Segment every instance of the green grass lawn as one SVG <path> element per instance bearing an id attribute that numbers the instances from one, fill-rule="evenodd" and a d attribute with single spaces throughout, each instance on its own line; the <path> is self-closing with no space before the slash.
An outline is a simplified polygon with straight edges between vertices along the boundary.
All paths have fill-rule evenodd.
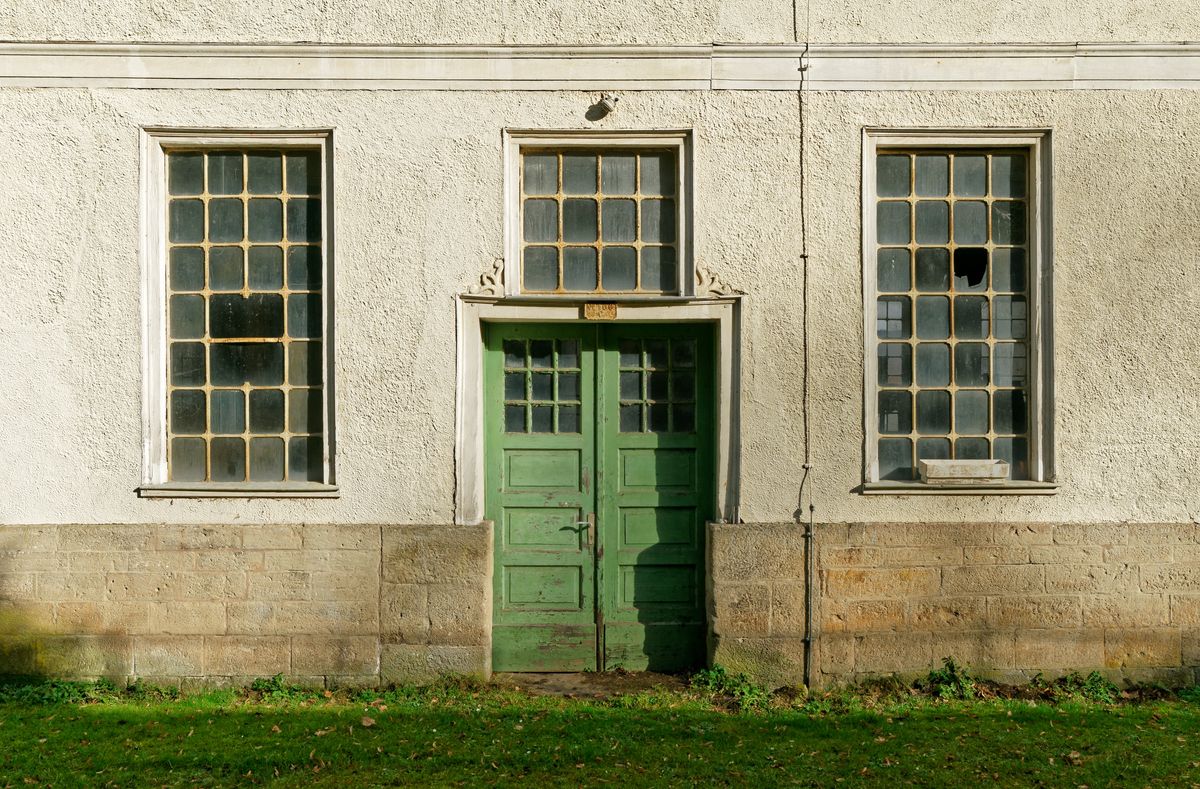
<path id="1" fill-rule="evenodd" d="M 929 785 L 963 787 L 975 781 L 1019 786 L 1200 785 L 1200 703 L 1180 699 L 1110 705 L 1078 700 L 943 701 L 917 696 L 865 701 L 848 695 L 800 702 L 778 697 L 750 711 L 730 711 L 730 698 L 696 690 L 646 692 L 600 700 L 536 697 L 512 690 L 449 685 L 427 689 L 335 696 L 275 689 L 257 693 L 225 692 L 178 699 L 138 693 L 85 692 L 95 698 L 81 702 L 79 689 L 0 694 L 0 786 L 196 786 L 270 784 L 282 786 L 463 785 L 597 785 L 654 786 L 702 783 L 721 785 Z"/>

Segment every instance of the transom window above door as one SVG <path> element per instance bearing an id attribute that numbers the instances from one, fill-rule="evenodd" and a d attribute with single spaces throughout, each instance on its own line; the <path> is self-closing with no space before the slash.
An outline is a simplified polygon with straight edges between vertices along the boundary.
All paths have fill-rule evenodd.
<path id="1" fill-rule="evenodd" d="M 686 202 L 682 137 L 657 140 L 588 137 L 515 143 L 510 164 L 509 213 L 510 293 L 533 296 L 576 296 L 655 297 L 685 295 L 685 228 Z"/>

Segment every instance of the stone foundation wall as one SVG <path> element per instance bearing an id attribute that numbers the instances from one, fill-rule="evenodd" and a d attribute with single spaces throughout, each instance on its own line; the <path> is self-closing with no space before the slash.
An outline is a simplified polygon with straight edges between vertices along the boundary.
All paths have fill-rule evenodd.
<path id="1" fill-rule="evenodd" d="M 0 673 L 144 680 L 160 684 L 214 685 L 282 673 L 298 683 L 323 686 L 422 681 L 447 672 L 484 675 L 490 674 L 492 532 L 488 525 L 468 527 L 436 525 L 215 525 L 211 526 L 83 525 L 0 527 Z"/>
<path id="2" fill-rule="evenodd" d="M 1117 681 L 1189 684 L 1200 678 L 1200 527 L 1195 524 L 975 524 L 818 524 L 815 599 L 814 683 L 833 684 L 886 674 L 921 675 L 950 655 L 979 674 L 1015 683 L 1040 672 L 1049 677 L 1075 670 L 1099 670 Z M 790 524 L 710 525 L 712 659 L 777 684 L 795 683 L 802 677 L 804 552 L 803 526 Z"/>

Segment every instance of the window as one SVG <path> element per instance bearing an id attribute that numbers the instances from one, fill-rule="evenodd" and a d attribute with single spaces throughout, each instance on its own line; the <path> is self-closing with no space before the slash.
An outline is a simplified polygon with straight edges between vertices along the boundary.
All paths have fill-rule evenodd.
<path id="1" fill-rule="evenodd" d="M 162 443 L 152 452 L 150 482 L 169 486 L 287 487 L 322 485 L 329 480 L 325 346 L 326 333 L 325 162 L 322 140 L 202 141 L 173 138 L 156 141 L 162 221 L 157 233 L 161 271 L 150 280 L 162 282 L 162 332 L 166 352 L 150 374 L 163 377 L 161 422 L 150 430 Z"/>
<path id="2" fill-rule="evenodd" d="M 609 296 L 624 297 L 682 295 L 687 282 L 683 145 L 686 139 L 680 134 L 649 138 L 625 135 L 552 138 L 535 134 L 510 135 L 509 257 L 511 262 L 510 293 L 538 296 Z"/>
<path id="3" fill-rule="evenodd" d="M 1045 327 L 1040 320 L 1043 229 L 1037 226 L 1039 198 L 1046 194 L 1039 158 L 1043 151 L 1041 136 L 1014 139 L 997 135 L 948 140 L 932 134 L 914 139 L 894 139 L 885 133 L 868 133 L 864 227 L 864 257 L 868 302 L 868 481 L 914 482 L 919 459 L 999 459 L 1009 462 L 1011 481 L 1044 480 L 1047 466 L 1045 428 L 1040 406 L 1045 379 L 1038 365 Z"/>

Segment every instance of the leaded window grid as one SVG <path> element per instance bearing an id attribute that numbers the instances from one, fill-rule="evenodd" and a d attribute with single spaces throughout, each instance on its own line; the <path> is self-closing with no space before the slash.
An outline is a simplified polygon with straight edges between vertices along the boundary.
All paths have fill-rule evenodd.
<path id="1" fill-rule="evenodd" d="M 531 301 L 668 301 L 691 297 L 695 290 L 691 243 L 692 227 L 691 130 L 594 131 L 531 129 L 506 129 L 504 133 L 505 147 L 505 226 L 504 295 Z M 648 287 L 639 282 L 635 288 L 603 288 L 602 274 L 597 273 L 597 285 L 595 289 L 568 288 L 560 277 L 555 287 L 527 288 L 524 283 L 524 197 L 523 182 L 523 157 L 525 152 L 548 152 L 566 155 L 597 153 L 626 154 L 640 152 L 671 154 L 674 159 L 674 240 L 660 245 L 667 248 L 674 247 L 674 275 L 669 287 Z M 601 230 L 597 229 L 598 264 L 605 244 Z M 608 245 L 635 247 L 627 241 Z M 637 245 L 646 247 L 661 246 L 655 242 Z M 640 223 L 642 216 L 640 206 L 635 215 Z M 641 277 L 640 248 L 637 273 Z M 627 193 L 611 197 L 630 198 Z M 662 195 L 642 195 L 656 199 Z M 561 272 L 561 255 L 557 264 Z"/>
<path id="2" fill-rule="evenodd" d="M 332 336 L 329 321 L 331 307 L 330 268 L 332 235 L 329 229 L 331 164 L 327 155 L 331 132 L 276 130 L 237 132 L 149 128 L 143 132 L 143 215 L 146 229 L 142 251 L 146 301 L 146 429 L 145 470 L 140 491 L 143 496 L 231 496 L 316 497 L 337 496 L 331 453 L 334 427 L 329 355 Z M 213 480 L 211 448 L 206 447 L 204 480 L 171 474 L 171 394 L 174 389 L 197 389 L 208 399 L 210 391 L 229 390 L 242 395 L 241 433 L 217 432 L 206 401 L 204 431 L 183 434 L 188 437 L 241 439 L 243 456 L 241 479 Z M 185 295 L 203 297 L 204 345 L 204 386 L 172 384 L 171 295 L 171 248 L 192 246 L 202 253 L 203 285 L 189 287 Z M 284 328 L 271 330 L 280 336 L 211 337 L 208 296 L 242 297 L 269 294 L 281 298 Z M 280 342 L 283 370 L 278 385 L 260 386 L 243 379 L 240 385 L 216 385 L 211 376 L 210 346 Z M 210 238 L 206 205 L 203 241 L 171 239 L 171 197 L 210 199 L 241 199 L 241 240 L 229 244 Z M 241 155 L 241 189 L 218 194 L 210 190 L 208 162 L 204 160 L 202 194 L 171 195 L 169 156 L 198 152 L 204 154 Z M 274 242 L 250 238 L 249 198 L 268 196 L 280 199 L 280 238 Z M 249 193 L 246 154 L 275 153 L 281 157 L 278 194 Z M 249 247 L 278 246 L 281 269 L 277 288 L 250 284 Z M 214 286 L 208 251 L 214 247 L 236 247 L 240 252 L 241 287 Z M 250 391 L 277 391 L 283 428 L 278 431 L 251 424 Z M 283 470 L 277 475 L 253 475 L 252 439 L 277 439 L 283 442 Z M 303 213 L 312 235 L 306 240 L 288 234 L 288 198 L 313 198 Z M 298 189 L 288 186 L 286 156 L 305 157 L 311 164 L 312 188 Z M 289 337 L 288 296 L 297 295 L 308 299 L 304 337 Z M 310 247 L 320 254 L 302 255 L 310 266 L 300 268 L 301 283 L 289 269 L 288 249 Z M 293 380 L 291 367 L 300 349 L 309 373 L 306 381 Z M 298 474 L 287 474 L 293 461 L 293 449 L 305 457 Z M 293 448 L 291 438 L 300 438 L 303 446 Z M 309 395 L 294 399 L 293 392 Z"/>
<path id="3" fill-rule="evenodd" d="M 915 484 L 917 457 L 955 457 L 960 437 L 968 443 L 967 458 L 984 456 L 971 442 L 987 441 L 988 456 L 997 457 L 997 443 L 1025 439 L 1027 466 L 1016 466 L 1011 484 L 1041 484 L 1052 478 L 1049 427 L 1042 413 L 1049 366 L 1041 348 L 1048 335 L 1048 312 L 1043 308 L 1049 284 L 1044 268 L 1047 251 L 1049 204 L 1048 178 L 1042 159 L 1049 154 L 1046 132 L 967 133 L 963 132 L 864 130 L 863 202 L 866 358 L 865 375 L 867 450 L 864 471 L 871 486 Z M 1025 236 L 999 244 L 993 233 L 993 204 L 1010 198 L 994 192 L 991 175 L 992 156 L 1024 155 Z M 1024 362 L 1025 425 L 1012 428 L 997 423 L 994 409 L 996 392 L 1003 398 L 1020 389 L 1017 380 L 1006 386 L 994 376 L 998 348 L 1014 352 L 998 361 Z M 955 329 L 955 298 L 963 296 L 986 299 L 985 305 L 1017 303 L 1024 297 L 1024 316 L 1002 316 L 990 309 L 985 337 L 960 337 Z M 953 156 L 987 156 L 988 185 L 985 195 L 955 195 Z M 984 243 L 958 243 L 954 231 L 955 202 L 986 202 L 987 237 Z M 985 284 L 962 291 L 955 288 L 955 249 L 983 248 L 987 253 Z M 917 282 L 917 249 L 944 248 L 949 282 L 942 291 L 921 290 Z M 946 201 L 947 237 L 939 244 L 917 237 L 917 201 Z M 1022 289 L 996 287 L 992 279 L 996 249 L 1025 251 L 1025 278 Z M 906 195 L 880 195 L 877 190 L 881 156 L 908 156 L 908 190 Z M 924 385 L 918 381 L 917 351 L 922 342 L 946 346 L 948 379 Z M 946 297 L 946 335 L 924 338 L 919 335 L 918 298 L 938 295 Z M 918 396 L 922 392 L 944 392 L 951 398 L 944 432 L 919 427 Z M 946 193 L 918 195 L 916 156 L 946 157 Z M 907 203 L 909 236 L 904 243 L 877 237 L 880 227 L 879 204 L 886 202 Z M 985 393 L 988 403 L 986 428 L 974 423 L 960 432 L 954 411 L 959 393 Z M 964 384 L 957 379 L 958 348 L 985 347 L 989 361 L 986 385 L 975 379 Z M 912 476 L 887 475 L 887 457 L 881 457 L 880 439 L 909 440 Z M 882 249 L 902 250 L 908 257 L 907 287 L 888 286 L 879 256 Z M 884 425 L 889 413 L 878 400 L 887 391 L 910 393 L 908 424 Z M 889 319 L 894 325 L 905 319 L 910 331 L 907 337 L 886 337 Z M 922 452 L 921 440 L 943 439 L 942 452 Z M 903 355 L 912 378 L 887 380 L 890 372 L 900 370 Z M 884 314 L 881 300 L 903 302 L 895 315 Z M 996 332 L 1000 317 L 1024 318 L 999 322 L 1015 332 Z M 888 360 L 885 351 L 898 351 Z"/>

